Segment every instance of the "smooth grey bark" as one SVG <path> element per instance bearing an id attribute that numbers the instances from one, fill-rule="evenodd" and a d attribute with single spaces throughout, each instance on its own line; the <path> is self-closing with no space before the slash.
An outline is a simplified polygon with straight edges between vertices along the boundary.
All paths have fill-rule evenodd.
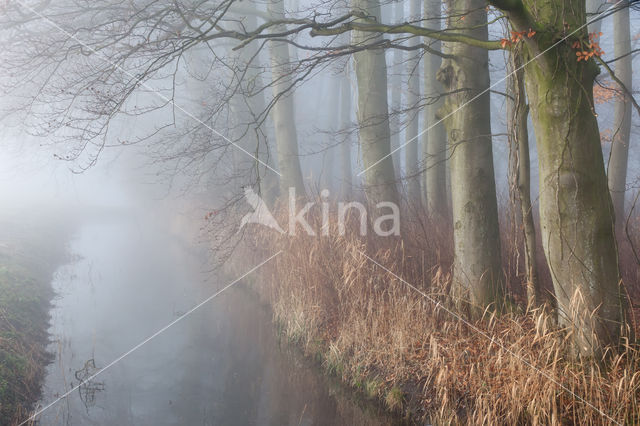
<path id="1" fill-rule="evenodd" d="M 425 203 L 429 216 L 437 221 L 448 217 L 447 178 L 447 148 L 446 129 L 442 122 L 432 125 L 438 121 L 437 113 L 444 103 L 442 96 L 444 88 L 437 79 L 437 74 L 442 62 L 438 55 L 426 54 L 424 58 L 424 94 L 427 99 L 427 105 L 424 109 L 423 120 L 423 128 L 431 128 L 422 135 L 423 155 L 426 169 L 425 178 Z M 442 0 L 424 0 L 424 16 L 429 27 L 437 30 L 441 28 Z M 438 41 L 426 39 L 424 43 L 430 43 L 433 50 L 440 51 L 442 44 Z"/>
<path id="2" fill-rule="evenodd" d="M 291 73 L 291 65 L 288 44 L 280 41 L 270 41 L 269 46 L 271 61 L 272 85 L 274 96 L 279 97 L 272 109 L 272 115 L 275 131 L 280 177 L 281 194 L 289 194 L 289 188 L 295 188 L 297 196 L 305 195 L 305 189 L 300 165 L 293 94 L 289 93 L 282 95 L 288 88 L 290 81 L 288 77 Z M 285 19 L 284 4 L 282 0 L 272 0 L 267 4 L 268 12 L 273 19 Z M 286 29 L 286 25 L 277 25 L 272 28 L 272 32 L 280 32 Z"/>
<path id="3" fill-rule="evenodd" d="M 405 158 L 405 178 L 407 186 L 407 200 L 410 206 L 416 207 L 421 205 L 420 179 L 419 172 L 419 141 L 417 140 L 419 131 L 419 111 L 417 107 L 420 101 L 420 55 L 417 50 L 409 53 L 406 63 L 408 79 L 407 82 L 407 109 L 404 150 Z M 410 0 L 410 20 L 412 21 L 420 19 L 421 13 L 421 0 Z M 418 45 L 420 41 L 418 37 L 414 37 L 409 42 L 409 46 L 413 46 Z"/>
<path id="4" fill-rule="evenodd" d="M 525 255 L 526 286 L 528 307 L 536 308 L 540 302 L 540 293 L 536 260 L 536 235 L 531 198 L 531 184 L 528 122 L 529 108 L 526 98 L 524 82 L 524 71 L 521 67 L 522 59 L 519 52 L 510 52 L 508 71 L 510 75 L 507 82 L 508 93 L 511 97 L 507 98 L 508 114 L 508 129 L 510 148 L 510 186 L 516 189 L 512 195 L 513 201 L 517 204 L 516 221 L 516 229 L 521 228 L 524 241 Z"/>
<path id="5" fill-rule="evenodd" d="M 387 71 L 384 51 L 377 49 L 360 51 L 354 54 L 354 63 L 358 90 L 357 113 L 359 128 L 359 141 L 363 158 L 364 172 L 366 186 L 365 190 L 369 203 L 375 205 L 380 202 L 391 202 L 398 203 L 398 198 L 393 161 L 390 155 L 390 138 L 389 117 L 387 93 Z M 376 0 L 352 0 L 353 8 L 379 20 L 380 16 L 380 3 Z M 382 35 L 358 31 L 353 31 L 352 40 L 355 45 L 378 42 L 382 39 Z"/>
<path id="6" fill-rule="evenodd" d="M 347 66 L 344 71 L 340 76 L 340 121 L 339 130 L 345 135 L 340 146 L 341 196 L 342 200 L 349 200 L 351 197 L 353 184 L 351 150 L 351 141 L 348 135 L 348 130 L 351 126 L 352 102 L 352 97 L 351 82 L 349 78 L 349 72 Z"/>
<path id="7" fill-rule="evenodd" d="M 334 142 L 335 136 L 339 129 L 340 119 L 340 111 L 341 81 L 339 77 L 331 75 L 329 79 L 327 94 L 327 100 L 325 104 L 327 107 L 327 112 L 325 129 L 329 136 L 326 150 L 323 154 L 322 163 L 321 187 L 320 190 L 327 189 L 333 192 L 335 178 L 338 171 L 336 161 L 336 152 L 337 148 Z"/>
<path id="8" fill-rule="evenodd" d="M 620 89 L 621 95 L 616 97 L 614 123 L 613 127 L 614 131 L 608 168 L 608 183 L 614 207 L 616 226 L 620 227 L 624 226 L 625 218 L 625 197 L 632 114 L 632 104 L 626 91 Z M 630 22 L 629 7 L 622 7 L 613 14 L 614 40 L 614 58 L 623 57 L 615 62 L 615 75 L 626 88 L 632 94 L 632 56 L 627 54 L 631 51 Z"/>
<path id="9" fill-rule="evenodd" d="M 601 29 L 602 25 L 602 19 L 596 19 L 597 15 L 605 11 L 607 7 L 607 0 L 586 0 L 586 5 L 587 17 L 588 21 L 595 20 L 587 26 L 590 33 L 599 33 Z"/>
<path id="10" fill-rule="evenodd" d="M 401 176 L 402 166 L 402 161 L 401 159 L 402 149 L 399 149 L 400 145 L 401 122 L 402 96 L 403 85 L 401 71 L 402 64 L 404 57 L 404 52 L 399 49 L 394 49 L 391 54 L 391 60 L 392 64 L 387 68 L 390 73 L 391 109 L 394 114 L 390 117 L 391 149 L 394 152 L 392 156 L 395 171 L 397 179 Z M 393 5 L 393 15 L 395 23 L 404 21 L 404 7 L 403 0 L 397 0 Z"/>
<path id="11" fill-rule="evenodd" d="M 444 60 L 437 77 L 449 94 L 439 114 L 445 119 L 451 153 L 451 176 L 454 235 L 454 264 L 452 288 L 452 296 L 463 307 L 468 307 L 472 316 L 479 316 L 488 306 L 500 310 L 504 296 L 496 194 L 491 136 L 490 94 L 488 90 L 490 83 L 487 50 L 460 43 L 447 43 L 446 50 L 452 57 Z M 448 0 L 450 15 L 448 25 L 457 31 L 482 40 L 488 40 L 486 2 L 482 0 Z M 477 96 L 473 102 L 465 104 Z"/>

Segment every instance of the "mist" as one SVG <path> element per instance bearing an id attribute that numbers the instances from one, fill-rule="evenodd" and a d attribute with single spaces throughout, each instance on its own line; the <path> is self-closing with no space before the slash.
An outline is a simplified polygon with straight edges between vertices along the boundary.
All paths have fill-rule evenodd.
<path id="1" fill-rule="evenodd" d="M 203 1 L 101 0 L 96 2 L 19 0 L 0 7 L 0 373 L 0 425 L 202 425 L 572 424 L 637 423 L 639 410 L 640 229 L 639 73 L 640 11 L 636 2 L 500 0 Z"/>

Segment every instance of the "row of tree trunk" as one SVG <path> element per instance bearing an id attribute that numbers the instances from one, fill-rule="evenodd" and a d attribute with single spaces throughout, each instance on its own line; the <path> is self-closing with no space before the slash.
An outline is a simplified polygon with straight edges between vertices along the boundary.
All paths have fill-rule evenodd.
<path id="1" fill-rule="evenodd" d="M 614 224 L 624 221 L 624 199 L 631 116 L 630 102 L 624 97 L 616 107 L 616 134 L 612 147 L 607 178 L 594 106 L 592 86 L 599 71 L 594 61 L 577 62 L 573 43 L 587 39 L 587 10 L 583 1 L 571 0 L 490 1 L 508 16 L 513 30 L 527 35 L 511 52 L 509 87 L 509 135 L 516 160 L 514 169 L 525 245 L 528 299 L 536 307 L 540 299 L 536 267 L 536 235 L 530 191 L 530 166 L 527 122 L 529 110 L 534 125 L 539 159 L 541 243 L 554 284 L 559 323 L 573 329 L 576 353 L 594 356 L 606 345 L 617 343 L 625 324 L 626 308 L 620 281 Z M 501 310 L 505 300 L 492 147 L 489 62 L 487 50 L 476 45 L 451 40 L 441 43 L 429 35 L 423 41 L 444 56 L 427 55 L 423 63 L 424 97 L 420 94 L 419 52 L 411 50 L 405 63 L 408 74 L 406 104 L 416 106 L 424 99 L 422 143 L 424 175 L 422 186 L 418 153 L 419 119 L 417 108 L 407 114 L 404 148 L 404 166 L 407 200 L 424 204 L 431 217 L 438 219 L 453 218 L 454 256 L 452 295 L 472 317 L 479 317 L 487 308 Z M 395 86 L 391 92 L 391 106 L 396 116 L 390 120 L 387 66 L 383 49 L 366 49 L 354 54 L 358 135 L 368 199 L 373 205 L 382 201 L 400 202 L 397 179 L 400 174 L 400 159 L 392 149 L 398 147 L 400 92 Z M 298 194 L 304 193 L 296 136 L 292 96 L 279 97 L 272 114 L 276 132 L 281 188 L 295 187 Z M 459 35 L 488 42 L 487 8 L 485 0 L 446 0 L 447 26 Z M 270 42 L 274 93 L 281 93 L 290 61 L 286 43 Z M 422 15 L 430 28 L 439 30 L 442 5 L 438 0 L 419 1 L 410 0 L 410 18 L 415 21 Z M 628 7 L 615 12 L 616 57 L 630 52 Z M 340 129 L 350 124 L 351 82 L 346 74 L 340 82 Z M 365 12 L 366 18 L 357 18 L 363 23 L 382 19 L 379 0 L 352 0 L 352 9 Z M 354 29 L 351 42 L 354 46 L 382 42 L 383 33 Z M 348 143 L 340 150 L 344 184 L 351 185 L 351 151 Z M 631 87 L 631 59 L 618 61 L 615 74 L 624 85 Z M 269 13 L 274 17 L 284 17 L 283 1 L 269 2 Z M 447 191 L 447 163 L 450 169 L 451 211 Z M 402 55 L 397 49 L 393 55 L 396 71 Z M 564 3 L 565 15 L 557 19 L 558 3 Z M 403 11 L 400 1 L 395 8 L 396 21 Z"/>

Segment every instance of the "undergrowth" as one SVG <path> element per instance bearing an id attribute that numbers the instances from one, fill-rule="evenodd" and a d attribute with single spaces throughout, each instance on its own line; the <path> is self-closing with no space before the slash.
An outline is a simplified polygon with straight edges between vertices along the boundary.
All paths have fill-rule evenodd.
<path id="1" fill-rule="evenodd" d="M 39 397 L 46 366 L 51 361 L 51 355 L 47 353 L 50 301 L 53 296 L 50 280 L 52 272 L 65 256 L 64 244 L 72 226 L 65 220 L 54 221 L 58 216 L 48 211 L 45 217 L 24 214 L 19 218 L 2 217 L 0 223 L 0 425 L 16 425 L 28 418 L 34 403 Z M 54 222 L 56 226 L 48 226 Z"/>
<path id="2" fill-rule="evenodd" d="M 463 423 L 484 424 L 640 424 L 640 373 L 637 369 L 640 358 L 639 345 L 627 341 L 622 350 L 611 355 L 605 363 L 569 358 L 571 333 L 557 328 L 550 309 L 526 309 L 523 286 L 523 271 L 519 238 L 511 233 L 515 227 L 503 226 L 503 254 L 509 292 L 515 308 L 501 315 L 487 313 L 483 319 L 472 324 L 448 310 L 451 275 L 452 243 L 447 227 L 418 218 L 403 225 L 402 238 L 361 237 L 357 234 L 358 222 L 353 217 L 344 236 L 332 228 L 328 236 L 280 235 L 266 228 L 254 227 L 235 253 L 236 265 L 245 266 L 250 259 L 256 264 L 281 250 L 281 254 L 263 266 L 255 288 L 272 305 L 275 318 L 283 333 L 322 361 L 327 370 L 372 398 L 416 421 L 428 420 L 437 424 Z M 638 276 L 638 264 L 622 246 L 623 272 L 627 280 Z M 551 304 L 550 284 L 542 270 L 542 283 Z"/>
<path id="3" fill-rule="evenodd" d="M 26 417 L 31 403 L 39 391 L 39 386 L 48 357 L 44 350 L 47 338 L 46 331 L 48 319 L 48 306 L 50 295 L 36 280 L 30 277 L 28 272 L 16 267 L 5 266 L 0 266 L 0 420 L 0 424 L 13 424 Z"/>

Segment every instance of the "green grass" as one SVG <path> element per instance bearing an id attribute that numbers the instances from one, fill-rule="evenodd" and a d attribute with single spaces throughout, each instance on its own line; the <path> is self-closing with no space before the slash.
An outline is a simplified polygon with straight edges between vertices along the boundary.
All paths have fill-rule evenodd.
<path id="1" fill-rule="evenodd" d="M 0 424 L 10 424 L 16 421 L 18 416 L 23 415 L 37 396 L 40 381 L 42 378 L 47 360 L 45 349 L 47 338 L 46 331 L 48 324 L 48 308 L 51 295 L 50 286 L 38 282 L 25 267 L 9 264 L 8 257 L 2 256 L 0 262 Z"/>
<path id="2" fill-rule="evenodd" d="M 38 399 L 46 365 L 50 362 L 50 355 L 45 351 L 48 342 L 49 312 L 50 304 L 53 294 L 50 284 L 52 273 L 61 262 L 66 252 L 64 245 L 71 229 L 62 222 L 52 227 L 45 224 L 56 222 L 53 216 L 45 219 L 16 221 L 0 221 L 0 426 L 18 424 L 28 416 L 34 402 Z"/>

